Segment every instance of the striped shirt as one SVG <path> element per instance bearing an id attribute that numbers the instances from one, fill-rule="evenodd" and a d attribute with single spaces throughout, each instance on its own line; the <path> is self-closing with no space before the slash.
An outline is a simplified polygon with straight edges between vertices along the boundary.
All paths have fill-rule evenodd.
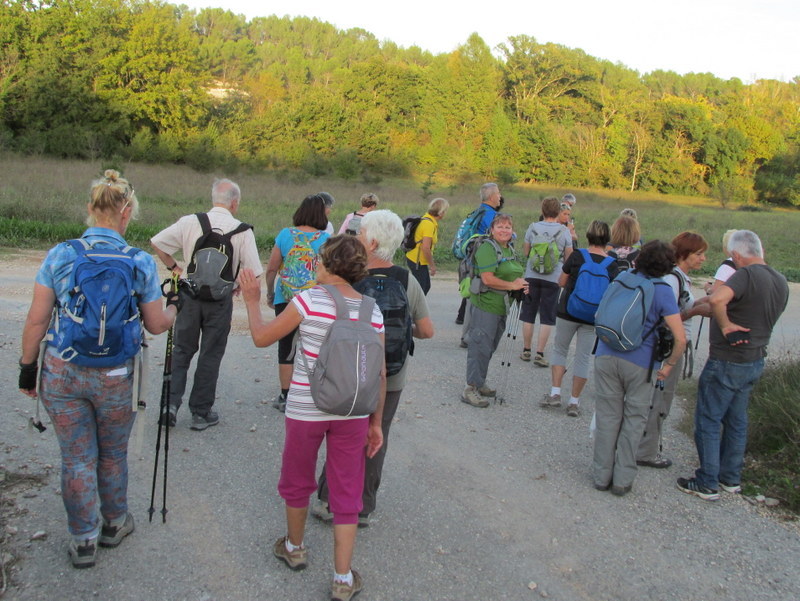
<path id="1" fill-rule="evenodd" d="M 309 369 L 313 369 L 323 340 L 335 318 L 336 313 L 334 300 L 321 286 L 316 286 L 294 297 L 291 301 L 302 317 L 299 329 L 299 340 L 289 392 L 287 396 L 286 417 L 302 421 L 320 421 L 343 420 L 361 418 L 366 416 L 339 416 L 321 412 L 315 405 L 311 395 L 307 371 L 303 361 L 299 355 L 301 352 L 305 356 Z M 383 317 L 376 303 L 373 309 L 371 324 L 380 335 L 384 333 Z M 349 311 L 351 320 L 357 321 L 361 300 L 345 297 Z"/>

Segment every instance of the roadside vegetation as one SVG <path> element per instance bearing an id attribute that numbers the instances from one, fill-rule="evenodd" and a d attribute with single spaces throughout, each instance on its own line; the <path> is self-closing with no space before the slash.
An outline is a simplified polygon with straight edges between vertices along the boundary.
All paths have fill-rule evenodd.
<path id="1" fill-rule="evenodd" d="M 753 497 L 759 495 L 777 499 L 781 502 L 775 510 L 788 519 L 800 520 L 800 404 L 797 400 L 797 392 L 800 388 L 800 357 L 791 354 L 780 357 L 768 357 L 766 366 L 762 376 L 751 396 L 748 408 L 748 438 L 742 480 L 743 494 Z M 693 423 L 697 390 L 697 378 L 682 381 L 679 386 L 679 394 L 685 398 L 683 419 L 679 425 L 680 430 L 692 438 L 694 429 Z M 695 369 L 698 377 L 702 366 Z"/>
<path id="2" fill-rule="evenodd" d="M 186 166 L 50 159 L 5 153 L 0 155 L 0 246 L 44 248 L 67 238 L 78 236 L 83 230 L 90 181 L 108 167 L 118 168 L 132 181 L 141 204 L 141 216 L 129 227 L 129 242 L 149 249 L 148 238 L 183 215 L 206 209 L 210 203 L 210 188 L 214 177 L 224 177 L 226 173 L 200 174 Z M 625 206 L 637 210 L 645 239 L 670 239 L 685 229 L 702 233 L 709 242 L 708 259 L 700 277 L 710 277 L 723 257 L 720 238 L 727 229 L 753 228 L 765 242 L 769 262 L 793 281 L 800 281 L 800 268 L 797 264 L 795 232 L 800 231 L 800 212 L 781 209 L 749 211 L 718 207 L 712 199 L 648 193 L 566 188 L 519 184 L 500 187 L 506 201 L 504 210 L 514 216 L 517 235 L 522 236 L 528 224 L 538 218 L 541 198 L 551 194 L 559 196 L 570 190 L 579 198 L 573 215 L 581 233 L 593 218 L 612 222 Z M 441 224 L 435 259 L 444 270 L 457 268 L 449 246 L 462 219 L 478 204 L 480 179 L 455 185 L 440 183 L 433 177 L 420 182 L 409 179 L 384 180 L 379 183 L 350 182 L 332 178 L 314 178 L 300 183 L 279 173 L 261 172 L 232 175 L 242 188 L 243 198 L 239 217 L 253 225 L 264 259 L 280 229 L 290 224 L 292 214 L 304 196 L 323 190 L 331 192 L 337 200 L 330 219 L 338 227 L 346 214 L 356 209 L 361 194 L 368 191 L 378 193 L 381 208 L 389 208 L 401 216 L 424 213 L 431 198 L 442 196 L 450 200 L 451 208 Z"/>

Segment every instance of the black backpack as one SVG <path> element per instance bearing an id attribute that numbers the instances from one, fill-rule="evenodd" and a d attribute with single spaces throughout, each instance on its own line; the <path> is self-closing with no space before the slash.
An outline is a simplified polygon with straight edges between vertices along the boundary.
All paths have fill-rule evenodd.
<path id="1" fill-rule="evenodd" d="M 202 301 L 218 301 L 230 296 L 238 273 L 238 265 L 234 273 L 233 262 L 233 248 L 230 239 L 237 234 L 253 228 L 251 224 L 241 223 L 236 229 L 224 234 L 218 229 L 212 228 L 207 213 L 195 213 L 201 225 L 203 234 L 196 242 L 190 263 L 187 268 L 187 278 L 190 284 L 189 288 L 193 293 L 194 297 Z"/>
<path id="2" fill-rule="evenodd" d="M 412 334 L 412 321 L 407 293 L 409 273 L 406 269 L 396 266 L 385 268 L 369 269 L 370 275 L 354 284 L 353 287 L 362 294 L 374 298 L 384 318 L 385 336 L 385 354 L 387 375 L 391 376 L 400 372 L 409 354 L 413 355 L 414 345 Z"/>
<path id="3" fill-rule="evenodd" d="M 404 235 L 401 246 L 405 251 L 410 251 L 417 247 L 419 242 L 415 241 L 415 236 L 417 228 L 423 219 L 430 220 L 429 218 L 416 215 L 411 215 L 404 218 L 402 222 L 404 229 Z"/>

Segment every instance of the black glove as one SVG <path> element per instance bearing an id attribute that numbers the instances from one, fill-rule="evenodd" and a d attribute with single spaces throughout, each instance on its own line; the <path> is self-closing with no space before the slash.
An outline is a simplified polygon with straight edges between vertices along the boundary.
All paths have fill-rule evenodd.
<path id="1" fill-rule="evenodd" d="M 177 312 L 181 311 L 184 301 L 182 295 L 178 292 L 169 292 L 166 297 L 166 307 L 175 306 Z"/>
<path id="2" fill-rule="evenodd" d="M 32 390 L 36 389 L 38 372 L 38 362 L 34 361 L 33 363 L 27 364 L 19 363 L 20 370 L 19 379 L 19 389 L 24 390 Z"/>

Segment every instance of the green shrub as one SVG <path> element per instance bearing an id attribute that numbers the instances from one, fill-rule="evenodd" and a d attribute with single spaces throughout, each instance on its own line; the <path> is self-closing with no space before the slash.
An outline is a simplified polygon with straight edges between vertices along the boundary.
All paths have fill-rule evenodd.
<path id="1" fill-rule="evenodd" d="M 751 396 L 749 408 L 748 451 L 749 459 L 746 463 L 744 480 L 765 494 L 779 499 L 794 513 L 800 513 L 800 405 L 797 401 L 797 394 L 800 389 L 800 358 L 788 357 L 768 365 Z"/>

